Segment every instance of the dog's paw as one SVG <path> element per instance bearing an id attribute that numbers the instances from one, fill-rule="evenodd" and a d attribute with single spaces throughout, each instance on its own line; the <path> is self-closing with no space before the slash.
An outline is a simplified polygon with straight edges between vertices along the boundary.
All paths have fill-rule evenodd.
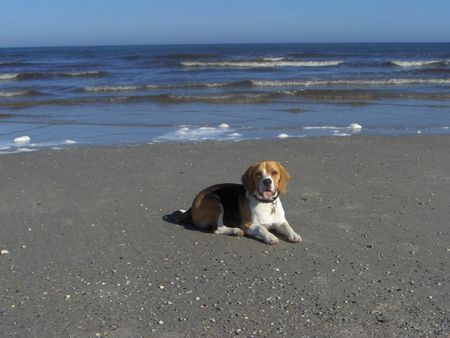
<path id="1" fill-rule="evenodd" d="M 288 240 L 291 242 L 296 243 L 303 241 L 302 240 L 301 236 L 294 232 L 293 232 L 288 236 Z"/>
<path id="2" fill-rule="evenodd" d="M 235 233 L 235 236 L 237 236 L 241 237 L 245 235 L 244 231 L 243 230 L 239 228 L 235 228 L 234 232 L 235 231 L 234 235 Z"/>
<path id="3" fill-rule="evenodd" d="M 279 240 L 275 235 L 271 234 L 270 234 L 264 239 L 267 244 L 269 244 L 273 245 L 278 243 L 279 241 Z"/>

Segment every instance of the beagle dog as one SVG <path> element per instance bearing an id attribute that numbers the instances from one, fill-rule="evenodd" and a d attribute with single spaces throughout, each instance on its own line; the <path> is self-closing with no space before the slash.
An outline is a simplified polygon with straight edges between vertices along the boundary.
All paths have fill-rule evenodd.
<path id="1" fill-rule="evenodd" d="M 256 237 L 269 244 L 275 244 L 279 242 L 278 238 L 268 230 L 272 230 L 283 235 L 291 242 L 301 242 L 301 237 L 292 228 L 286 219 L 279 195 L 286 192 L 287 183 L 290 177 L 288 172 L 280 163 L 273 161 L 263 161 L 249 167 L 241 178 L 242 184 L 227 183 L 214 185 L 203 190 L 197 194 L 190 209 L 186 211 L 180 210 L 173 213 L 171 219 L 177 222 L 189 222 L 200 228 L 211 228 L 214 234 L 219 234 L 241 236 L 247 235 Z"/>

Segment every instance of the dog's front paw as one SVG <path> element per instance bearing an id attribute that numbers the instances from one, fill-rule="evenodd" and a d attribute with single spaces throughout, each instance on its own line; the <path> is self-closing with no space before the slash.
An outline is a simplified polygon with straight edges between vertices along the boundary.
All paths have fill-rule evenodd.
<path id="1" fill-rule="evenodd" d="M 234 232 L 235 235 L 240 237 L 245 236 L 245 234 L 243 230 L 239 228 L 233 228 L 235 229 Z"/>
<path id="2" fill-rule="evenodd" d="M 301 236 L 294 232 L 293 232 L 288 236 L 288 240 L 291 242 L 296 243 L 303 241 L 302 240 Z"/>
<path id="3" fill-rule="evenodd" d="M 279 240 L 275 235 L 271 234 L 268 235 L 268 236 L 264 238 L 265 242 L 268 244 L 269 244 L 273 245 L 278 243 L 279 241 Z"/>

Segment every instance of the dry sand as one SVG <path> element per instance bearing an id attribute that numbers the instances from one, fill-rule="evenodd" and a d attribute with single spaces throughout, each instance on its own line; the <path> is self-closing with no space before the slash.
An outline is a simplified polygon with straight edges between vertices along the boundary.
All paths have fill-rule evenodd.
<path id="1" fill-rule="evenodd" d="M 0 249 L 10 251 L 0 256 L 0 337 L 189 336 L 354 336 L 449 336 L 450 188 L 450 137 L 389 137 L 318 138 L 256 141 L 233 143 L 172 144 L 108 148 L 84 148 L 0 156 Z M 254 239 L 220 236 L 165 222 L 162 217 L 173 210 L 189 206 L 196 192 L 209 185 L 224 182 L 237 182 L 248 165 L 263 159 L 282 161 L 292 175 L 287 195 L 281 196 L 288 219 L 305 240 L 299 244 L 283 242 L 271 247 Z"/>

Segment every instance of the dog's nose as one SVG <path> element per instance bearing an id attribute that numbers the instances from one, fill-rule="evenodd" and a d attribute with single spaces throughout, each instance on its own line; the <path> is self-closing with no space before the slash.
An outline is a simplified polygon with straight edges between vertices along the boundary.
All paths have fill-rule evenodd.
<path id="1" fill-rule="evenodd" d="M 262 180 L 263 185 L 268 186 L 270 186 L 272 182 L 273 181 L 269 178 L 265 179 Z"/>

